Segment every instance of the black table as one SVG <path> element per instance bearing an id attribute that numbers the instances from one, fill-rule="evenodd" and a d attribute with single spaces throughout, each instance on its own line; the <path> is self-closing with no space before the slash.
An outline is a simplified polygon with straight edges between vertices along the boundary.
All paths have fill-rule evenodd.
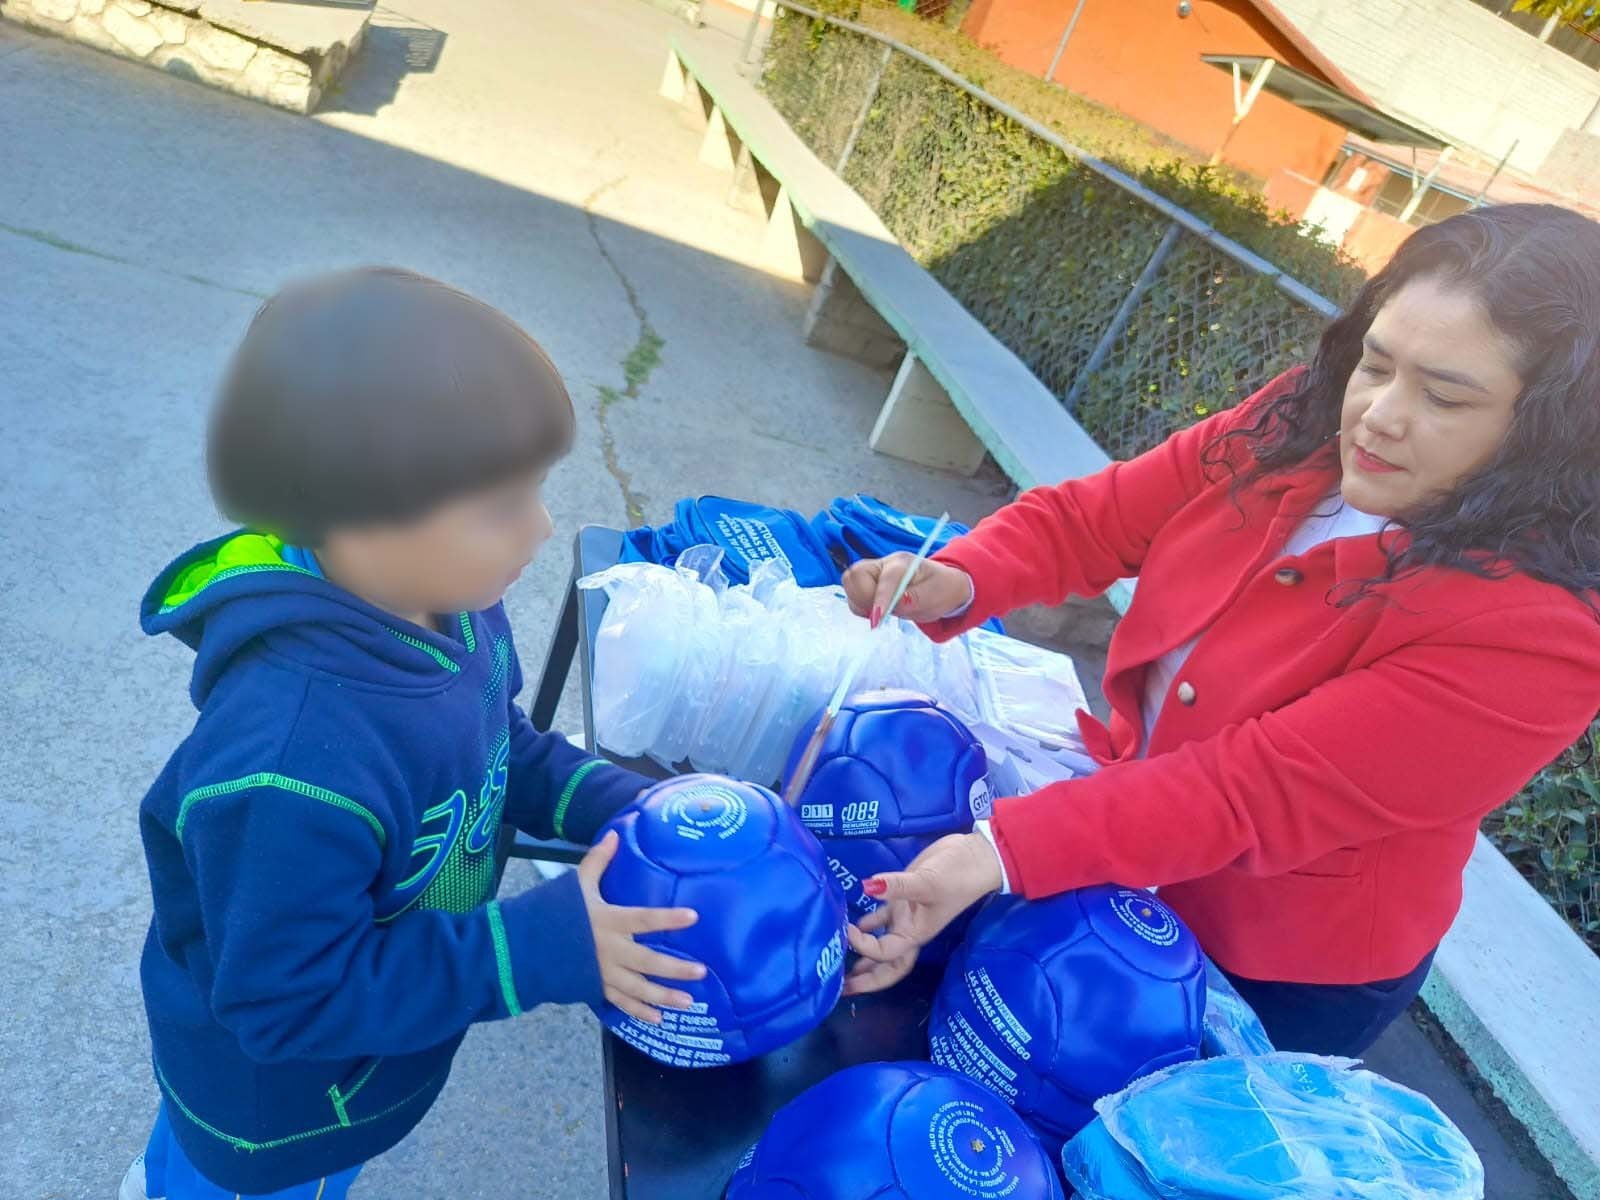
<path id="1" fill-rule="evenodd" d="M 743 1153 L 760 1136 L 774 1112 L 805 1089 L 842 1068 L 866 1061 L 926 1058 L 926 1023 L 938 972 L 919 969 L 896 988 L 873 996 L 844 1000 L 821 1026 L 790 1046 L 753 1061 L 725 1067 L 695 1070 L 664 1067 L 606 1032 L 602 1032 L 610 1189 L 612 1200 L 716 1200 Z M 585 744 L 596 750 L 591 690 L 594 642 L 606 601 L 601 591 L 579 592 L 576 579 L 618 561 L 623 535 L 615 529 L 588 525 L 577 534 L 572 577 L 531 706 L 531 719 L 539 730 L 549 730 L 575 658 L 580 664 Z M 563 862 L 578 862 L 585 848 L 564 842 L 542 842 L 519 835 L 506 849 L 511 856 Z M 655 778 L 669 774 L 649 760 L 616 760 Z"/>

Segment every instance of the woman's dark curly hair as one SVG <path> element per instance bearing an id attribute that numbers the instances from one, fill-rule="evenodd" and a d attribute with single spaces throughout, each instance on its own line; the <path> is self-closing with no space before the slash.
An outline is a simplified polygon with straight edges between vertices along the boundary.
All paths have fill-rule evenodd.
<path id="1" fill-rule="evenodd" d="M 1407 536 L 1386 538 L 1387 569 L 1340 600 L 1347 604 L 1425 566 L 1449 566 L 1493 578 L 1520 571 L 1575 593 L 1600 615 L 1595 593 L 1600 587 L 1600 224 L 1564 208 L 1519 203 L 1465 212 L 1410 235 L 1387 266 L 1367 282 L 1348 310 L 1326 328 L 1309 369 L 1295 388 L 1266 404 L 1252 422 L 1217 439 L 1204 451 L 1206 464 L 1234 471 L 1237 489 L 1271 474 L 1292 470 L 1326 445 L 1338 427 L 1347 382 L 1362 356 L 1364 336 L 1381 306 L 1413 279 L 1430 277 L 1474 294 L 1491 321 L 1521 353 L 1517 369 L 1523 385 L 1506 438 L 1492 460 L 1451 492 L 1397 521 Z M 1237 472 L 1231 448 L 1242 442 L 1254 464 Z"/>

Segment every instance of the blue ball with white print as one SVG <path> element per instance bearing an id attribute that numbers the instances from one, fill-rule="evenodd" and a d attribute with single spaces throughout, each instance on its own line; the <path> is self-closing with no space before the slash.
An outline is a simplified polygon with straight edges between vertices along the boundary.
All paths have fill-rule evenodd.
<path id="1" fill-rule="evenodd" d="M 912 691 L 884 690 L 859 693 L 848 698 L 828 731 L 799 801 L 801 820 L 821 838 L 934 836 L 971 830 L 974 820 L 988 817 L 991 804 L 985 751 L 979 739 L 956 717 L 928 696 Z M 783 779 L 785 795 L 822 716 L 821 712 L 801 730 L 794 743 Z"/>
<path id="2" fill-rule="evenodd" d="M 600 831 L 619 834 L 618 852 L 600 880 L 600 893 L 608 903 L 627 906 L 693 908 L 700 919 L 687 929 L 640 935 L 637 940 L 663 953 L 705 964 L 702 980 L 670 982 L 695 1000 L 690 1010 L 663 1009 L 661 1025 L 645 1023 L 607 1004 L 600 1018 L 623 1041 L 666 1065 L 707 1068 L 743 1061 L 781 1047 L 816 1027 L 834 1007 L 842 990 L 846 916 L 844 896 L 817 841 L 790 807 L 767 788 L 712 775 L 687 775 L 656 785 L 619 813 Z"/>
<path id="3" fill-rule="evenodd" d="M 726 1188 L 726 1200 L 1059 1200 L 1065 1192 L 1052 1161 L 1022 1120 L 999 1099 L 961 1074 L 923 1061 L 860 1064 L 832 1075 L 780 1109 L 759 1141 L 747 1152 Z"/>
<path id="4" fill-rule="evenodd" d="M 934 1001 L 929 1026 L 931 1058 L 968 1074 L 1008 1101 L 1030 1124 L 1051 1153 L 1094 1118 L 1093 1103 L 1152 1072 L 1199 1057 L 1205 1005 L 1205 961 L 1195 938 L 1171 909 L 1146 890 L 1104 884 L 1029 902 L 1014 896 L 995 897 L 977 913 L 965 939 L 950 960 Z"/>

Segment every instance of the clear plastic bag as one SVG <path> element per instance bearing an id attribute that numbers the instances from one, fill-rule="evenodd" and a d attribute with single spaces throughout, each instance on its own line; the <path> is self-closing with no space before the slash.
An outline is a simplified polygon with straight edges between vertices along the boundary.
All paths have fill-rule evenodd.
<path id="1" fill-rule="evenodd" d="M 1259 1055 L 1272 1053 L 1274 1048 L 1260 1019 L 1219 968 L 1208 958 L 1206 962 L 1206 1007 L 1203 1019 L 1202 1052 L 1207 1058 L 1223 1055 Z"/>
<path id="2" fill-rule="evenodd" d="M 642 756 L 657 739 L 672 709 L 686 646 L 681 633 L 693 616 L 691 589 L 704 587 L 672 570 L 649 564 L 619 564 L 578 581 L 581 588 L 603 588 L 609 600 L 596 637 L 594 687 L 594 716 L 597 739 L 619 756 Z"/>
<path id="3" fill-rule="evenodd" d="M 606 750 L 624 757 L 648 756 L 670 768 L 689 762 L 696 769 L 769 785 L 776 783 L 797 733 L 828 699 L 850 665 L 860 663 L 851 690 L 906 689 L 930 695 L 970 726 L 991 725 L 1015 742 L 1016 788 L 1030 790 L 1095 768 L 1076 742 L 1074 711 L 1083 696 L 1068 658 L 981 630 L 938 646 L 911 623 L 891 618 L 876 631 L 851 613 L 841 587 L 799 588 L 786 562 L 771 559 L 755 564 L 749 584 L 728 587 L 719 565 L 723 551 L 709 546 L 686 549 L 675 568 L 643 563 L 620 564 L 579 580 L 579 587 L 604 589 L 608 603 L 596 638 L 593 695 L 597 739 Z"/>
<path id="4" fill-rule="evenodd" d="M 977 701 L 982 718 L 988 723 L 1049 746 L 1083 750 L 1076 722 L 1077 711 L 1088 706 L 1073 661 L 1066 655 L 979 628 L 969 632 L 964 639 L 977 681 Z"/>
<path id="5" fill-rule="evenodd" d="M 1308 1200 L 1483 1200 L 1484 1178 L 1480 1160 L 1467 1139 L 1429 1099 L 1345 1060 L 1276 1052 L 1266 1056 L 1209 1058 L 1158 1072 L 1095 1104 L 1099 1117 L 1068 1143 L 1062 1157 L 1067 1180 L 1082 1200 Z"/>

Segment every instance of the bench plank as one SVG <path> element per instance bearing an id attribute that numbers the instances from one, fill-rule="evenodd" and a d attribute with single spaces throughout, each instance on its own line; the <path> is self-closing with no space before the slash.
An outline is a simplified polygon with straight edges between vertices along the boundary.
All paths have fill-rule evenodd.
<path id="1" fill-rule="evenodd" d="M 1111 461 L 1019 359 L 972 316 L 907 253 L 868 205 L 811 152 L 769 102 L 727 62 L 685 38 L 673 37 L 673 53 L 720 110 L 725 123 L 763 166 L 784 185 L 785 196 L 802 224 L 817 238 L 933 377 L 1009 477 L 1024 488 L 1091 474 Z"/>

